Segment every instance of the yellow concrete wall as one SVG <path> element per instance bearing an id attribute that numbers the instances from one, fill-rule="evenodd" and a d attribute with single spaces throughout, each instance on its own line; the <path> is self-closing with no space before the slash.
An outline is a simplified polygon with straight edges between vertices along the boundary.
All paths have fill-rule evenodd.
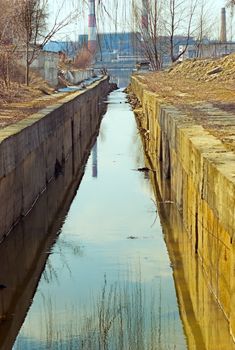
<path id="1" fill-rule="evenodd" d="M 72 168 L 77 169 L 89 150 L 89 144 L 91 136 L 96 128 L 100 117 L 100 106 L 99 101 L 109 92 L 109 84 L 106 76 L 103 79 L 95 83 L 82 92 L 77 92 L 70 94 L 62 99 L 59 103 L 44 109 L 24 120 L 0 130 L 0 241 L 5 237 L 22 216 L 26 215 L 40 195 L 46 188 L 49 182 L 54 179 L 56 161 L 58 160 L 60 164 L 64 164 L 69 157 L 72 157 Z"/>
<path id="2" fill-rule="evenodd" d="M 234 285 L 235 278 L 234 252 L 235 212 L 235 154 L 225 149 L 222 143 L 200 126 L 193 123 L 192 118 L 189 118 L 176 108 L 161 101 L 158 95 L 148 91 L 147 86 L 141 82 L 137 75 L 131 78 L 131 89 L 140 101 L 142 109 L 138 110 L 140 127 L 146 129 L 142 134 L 145 139 L 145 146 L 153 167 L 159 170 L 158 175 L 159 189 L 161 197 L 165 198 L 163 179 L 169 179 L 170 185 L 170 194 L 167 199 L 175 202 L 181 215 L 185 231 L 190 240 L 193 252 L 199 256 L 209 287 L 212 291 L 216 300 L 220 304 L 225 316 L 229 321 L 231 334 L 235 337 L 235 312 Z"/>

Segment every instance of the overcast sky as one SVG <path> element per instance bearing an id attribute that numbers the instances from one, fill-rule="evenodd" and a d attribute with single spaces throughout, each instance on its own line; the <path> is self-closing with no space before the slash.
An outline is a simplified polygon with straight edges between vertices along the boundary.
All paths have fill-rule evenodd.
<path id="1" fill-rule="evenodd" d="M 98 16 L 98 26 L 99 32 L 110 32 L 131 30 L 131 25 L 132 21 L 129 8 L 131 1 L 129 0 L 103 0 L 105 7 L 102 11 L 102 16 Z M 75 6 L 80 6 L 80 14 L 75 22 L 62 30 L 56 37 L 57 40 L 65 40 L 69 38 L 75 41 L 79 34 L 86 34 L 88 27 L 88 8 L 86 2 L 88 1 L 68 0 L 49 0 L 50 14 L 50 25 L 52 24 L 55 14 L 63 1 L 65 4 L 61 13 L 62 18 L 67 13 L 74 10 Z M 225 6 L 225 0 L 207 0 L 207 6 L 211 3 L 211 12 L 210 16 L 214 23 L 212 37 L 217 38 L 219 34 L 220 20 L 220 14 L 221 8 Z M 228 22 L 227 29 L 229 39 L 231 36 L 230 15 L 230 11 L 227 9 L 227 16 Z M 116 12 L 113 8 L 118 5 L 118 9 Z M 108 13 L 104 12 L 106 8 Z"/>

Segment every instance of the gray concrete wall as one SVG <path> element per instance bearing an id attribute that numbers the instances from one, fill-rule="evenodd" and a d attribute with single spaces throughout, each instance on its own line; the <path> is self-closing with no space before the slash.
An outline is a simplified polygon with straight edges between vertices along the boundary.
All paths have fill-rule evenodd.
<path id="1" fill-rule="evenodd" d="M 59 230 L 63 224 L 71 203 L 84 173 L 85 165 L 89 155 L 89 151 L 94 143 L 98 132 L 98 128 L 91 137 L 83 163 L 79 163 L 78 167 L 73 174 L 73 157 L 69 157 L 66 162 L 63 175 L 59 176 L 48 184 L 47 190 L 42 194 L 34 207 L 28 215 L 20 221 L 7 237 L 0 245 L 1 284 L 2 282 L 8 287 L 0 292 L 0 349 L 9 350 L 13 347 L 15 340 L 24 320 L 29 308 L 48 257 L 51 247 L 57 238 Z M 99 128 L 99 118 L 97 118 L 98 126 Z"/>
<path id="2" fill-rule="evenodd" d="M 78 84 L 84 80 L 92 77 L 93 73 L 93 69 L 85 69 L 83 70 L 73 70 L 66 73 L 66 78 L 70 83 L 74 84 Z"/>
<path id="3" fill-rule="evenodd" d="M 68 158 L 72 157 L 72 172 L 79 168 L 87 152 L 91 136 L 96 128 L 99 119 L 100 111 L 100 99 L 109 92 L 109 85 L 107 76 L 82 92 L 76 92 L 67 96 L 59 103 L 42 110 L 28 118 L 1 130 L 0 133 L 0 201 L 1 205 L 0 216 L 0 240 L 2 240 L 17 222 L 28 213 L 41 194 L 47 187 L 48 183 L 54 179 L 58 168 L 58 164 L 65 165 Z"/>
<path id="4" fill-rule="evenodd" d="M 57 86 L 58 82 L 58 69 L 59 57 L 58 53 L 49 52 L 43 51 L 40 52 L 40 53 L 32 63 L 31 68 L 36 70 L 43 78 L 45 80 L 50 84 L 53 86 Z"/>

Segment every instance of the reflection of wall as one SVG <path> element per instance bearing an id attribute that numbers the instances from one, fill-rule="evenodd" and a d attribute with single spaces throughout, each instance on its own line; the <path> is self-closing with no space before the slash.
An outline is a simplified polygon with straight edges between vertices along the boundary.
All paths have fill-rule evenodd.
<path id="1" fill-rule="evenodd" d="M 86 123 L 79 122 L 80 130 L 85 136 L 79 140 L 74 145 L 73 153 L 70 153 L 65 161 L 63 173 L 57 176 L 55 180 L 50 182 L 47 189 L 42 195 L 33 209 L 15 228 L 11 233 L 0 245 L 0 283 L 4 283 L 8 288 L 0 291 L 0 349 L 8 350 L 12 349 L 13 344 L 19 330 L 23 322 L 31 301 L 36 289 L 51 248 L 57 237 L 58 231 L 63 223 L 73 197 L 84 173 L 84 167 L 92 146 L 96 138 L 101 118 L 101 109 L 99 114 L 96 106 L 93 106 L 89 114 L 86 114 L 87 119 Z"/>
<path id="2" fill-rule="evenodd" d="M 171 223 L 173 244 L 177 244 L 181 255 L 179 262 L 182 266 L 182 271 L 185 275 L 183 281 L 180 280 L 178 289 L 188 289 L 187 297 L 192 305 L 192 310 L 194 318 L 189 326 L 193 327 L 193 322 L 197 322 L 199 327 L 196 333 L 200 331 L 205 349 L 214 349 L 217 341 L 223 344 L 224 340 L 216 331 L 220 326 L 220 322 L 216 319 L 213 325 L 209 326 L 212 321 L 209 314 L 207 302 L 209 287 L 221 306 L 225 316 L 218 316 L 222 324 L 222 319 L 228 318 L 231 333 L 235 335 L 234 323 L 235 319 L 233 303 L 234 297 L 234 252 L 233 234 L 235 229 L 234 214 L 234 196 L 235 190 L 232 179 L 229 175 L 231 165 L 235 160 L 234 154 L 225 150 L 222 143 L 209 134 L 200 126 L 194 125 L 180 112 L 173 107 L 168 106 L 160 107 L 157 96 L 144 90 L 145 86 L 139 82 L 137 77 L 132 77 L 132 88 L 143 105 L 142 116 L 139 120 L 142 128 L 149 130 L 148 137 L 145 137 L 145 147 L 153 168 L 162 170 L 158 173 L 157 181 L 159 188 L 159 196 L 164 200 L 173 201 L 181 213 L 185 234 Z M 194 262 L 196 252 L 202 265 L 205 277 L 199 277 L 200 264 Z M 191 309 L 182 304 L 182 313 L 185 318 L 191 317 L 184 313 Z M 194 338 L 198 336 L 187 327 L 187 335 Z M 210 336 L 214 337 L 213 347 L 209 342 Z M 165 179 L 169 180 L 170 186 L 165 186 Z M 220 349 L 232 349 L 232 347 L 225 347 L 221 346 Z M 192 349 L 204 349 L 195 345 Z M 205 290 L 205 278 L 208 286 Z M 178 244 L 182 239 L 182 245 Z M 207 325 L 209 329 L 204 329 Z"/>
<path id="3" fill-rule="evenodd" d="M 190 239 L 184 227 L 180 213 L 175 204 L 167 201 L 174 195 L 171 193 L 169 180 L 164 180 L 159 169 L 154 172 L 150 172 L 151 181 L 155 194 L 156 202 L 158 205 L 158 211 L 168 251 L 173 269 L 173 273 L 181 317 L 183 322 L 189 350 L 213 350 L 217 349 L 224 350 L 231 350 L 235 349 L 235 345 L 230 334 L 229 325 L 222 310 L 218 305 L 208 286 L 207 277 L 201 263 L 200 258 L 196 255 Z M 153 164 L 146 159 L 146 165 L 151 167 Z M 158 187 L 161 183 L 161 188 Z"/>
<path id="4" fill-rule="evenodd" d="M 1 207 L 0 214 L 0 240 L 3 238 L 16 222 L 30 210 L 32 206 L 51 180 L 63 171 L 64 164 L 71 155 L 73 169 L 77 168 L 86 153 L 91 133 L 96 125 L 100 107 L 99 100 L 108 92 L 109 88 L 108 80 L 104 78 L 92 85 L 83 92 L 78 92 L 67 96 L 59 103 L 44 109 L 24 120 L 5 128 L 0 131 L 0 203 Z"/>

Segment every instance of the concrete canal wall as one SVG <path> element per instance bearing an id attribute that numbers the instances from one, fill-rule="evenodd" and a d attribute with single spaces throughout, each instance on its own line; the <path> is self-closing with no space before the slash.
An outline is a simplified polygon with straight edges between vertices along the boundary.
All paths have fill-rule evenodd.
<path id="1" fill-rule="evenodd" d="M 0 201 L 1 205 L 0 216 L 0 240 L 2 240 L 23 215 L 24 217 L 30 210 L 41 194 L 47 187 L 48 183 L 63 172 L 68 158 L 72 159 L 71 165 L 73 174 L 81 165 L 89 150 L 90 139 L 94 132 L 100 119 L 100 102 L 110 89 L 108 78 L 104 78 L 90 86 L 86 90 L 69 94 L 57 104 L 44 109 L 24 120 L 0 130 Z"/>
<path id="2" fill-rule="evenodd" d="M 73 175 L 72 156 L 67 159 L 63 174 L 48 184 L 47 189 L 40 197 L 36 204 L 27 216 L 22 219 L 0 245 L 0 250 L 1 282 L 8 286 L 0 292 L 0 349 L 11 350 L 30 306 L 39 281 L 52 247 L 57 238 L 77 189 L 84 173 L 85 166 L 89 153 L 86 153 L 83 164 L 79 164 L 78 168 Z M 43 277 L 49 284 L 57 276 L 46 270 Z M 89 150 L 96 140 L 98 130 L 95 130 L 87 150 Z M 64 248 L 62 242 L 60 248 Z"/>
<path id="3" fill-rule="evenodd" d="M 140 129 L 145 140 L 146 149 L 153 170 L 158 170 L 156 173 L 160 191 L 160 196 L 165 200 L 174 202 L 181 214 L 184 228 L 190 240 L 193 251 L 200 259 L 208 285 L 222 309 L 228 321 L 231 335 L 235 338 L 235 265 L 234 261 L 235 253 L 234 245 L 235 219 L 235 154 L 227 149 L 220 140 L 213 136 L 200 125 L 194 123 L 188 116 L 159 98 L 157 94 L 148 91 L 147 86 L 133 75 L 131 82 L 132 90 L 141 103 L 141 108 L 137 110 Z M 197 271 L 187 268 L 187 281 L 192 299 L 198 294 L 198 288 L 200 288 L 194 275 Z M 199 320 L 201 312 L 200 305 L 200 300 L 197 300 L 199 313 L 195 308 L 195 316 Z M 167 179 L 170 185 L 170 192 L 165 191 L 164 183 Z"/>

